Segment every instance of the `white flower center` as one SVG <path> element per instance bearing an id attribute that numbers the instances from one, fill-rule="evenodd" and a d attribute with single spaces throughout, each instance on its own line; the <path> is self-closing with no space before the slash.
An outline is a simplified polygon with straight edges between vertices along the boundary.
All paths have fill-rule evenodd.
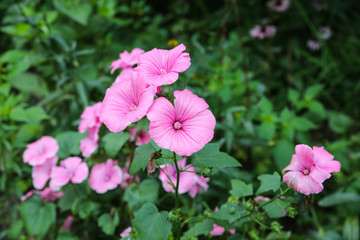
<path id="1" fill-rule="evenodd" d="M 180 122 L 176 121 L 173 125 L 174 129 L 177 130 L 181 128 L 182 126 L 182 124 Z"/>
<path id="2" fill-rule="evenodd" d="M 303 172 L 304 175 L 307 175 L 311 172 L 307 169 L 304 169 Z"/>
<path id="3" fill-rule="evenodd" d="M 131 111 L 135 110 L 137 107 L 135 104 L 132 104 L 130 108 Z"/>
<path id="4" fill-rule="evenodd" d="M 166 74 L 167 73 L 166 70 L 162 69 L 160 69 L 160 73 L 162 74 Z"/>

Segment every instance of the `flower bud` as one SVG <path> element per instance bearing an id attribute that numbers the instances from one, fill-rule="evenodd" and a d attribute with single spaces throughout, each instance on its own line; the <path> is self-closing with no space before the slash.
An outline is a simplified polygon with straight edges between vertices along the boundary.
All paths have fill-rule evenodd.
<path id="1" fill-rule="evenodd" d="M 212 167 L 205 167 L 207 168 L 203 168 L 201 172 L 201 174 L 203 177 L 208 178 L 212 175 Z"/>

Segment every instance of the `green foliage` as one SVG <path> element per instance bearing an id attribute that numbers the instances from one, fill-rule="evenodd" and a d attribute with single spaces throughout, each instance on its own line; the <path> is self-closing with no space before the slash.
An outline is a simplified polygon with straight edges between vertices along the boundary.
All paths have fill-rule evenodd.
<path id="1" fill-rule="evenodd" d="M 136 211 L 135 217 L 133 222 L 133 226 L 137 229 L 138 235 L 138 240 L 158 240 L 167 239 L 170 233 L 171 227 L 171 223 L 167 220 L 168 212 L 164 211 L 159 212 L 157 208 L 154 204 L 150 203 L 145 203 L 137 213 Z"/>
<path id="2" fill-rule="evenodd" d="M 272 175 L 270 174 L 265 174 L 258 176 L 258 179 L 261 180 L 261 184 L 259 188 L 256 192 L 257 195 L 271 190 L 275 192 L 278 190 L 281 184 L 281 179 L 280 175 L 276 172 L 275 171 Z"/>
<path id="3" fill-rule="evenodd" d="M 136 154 L 131 165 L 130 170 L 130 174 L 134 174 L 135 173 L 141 169 L 144 171 L 147 165 L 151 155 L 154 151 L 154 149 L 150 142 L 149 144 L 145 144 L 140 146 L 136 148 Z"/>
<path id="4" fill-rule="evenodd" d="M 79 132 L 69 131 L 68 132 L 64 132 L 59 134 L 55 137 L 59 145 L 59 150 L 57 154 L 60 158 L 64 158 L 68 157 L 72 155 L 78 155 L 80 152 L 80 140 L 84 138 L 84 134 L 80 134 Z"/>
<path id="5" fill-rule="evenodd" d="M 328 207 L 340 204 L 351 203 L 359 203 L 360 201 L 360 195 L 355 193 L 335 193 L 325 197 L 318 202 L 319 205 L 323 207 Z"/>
<path id="6" fill-rule="evenodd" d="M 221 206 L 221 208 L 217 211 L 210 215 L 212 218 L 221 220 L 225 220 L 229 222 L 230 223 L 232 223 L 240 218 L 241 214 L 241 210 L 238 204 L 236 204 L 228 202 Z"/>
<path id="7" fill-rule="evenodd" d="M 252 184 L 247 184 L 240 180 L 239 180 L 233 179 L 235 180 L 231 180 L 232 191 L 231 189 L 230 193 L 233 195 L 234 195 L 239 198 L 253 195 L 253 188 Z"/>
<path id="8" fill-rule="evenodd" d="M 143 205 L 144 204 L 148 202 L 152 203 L 156 203 L 156 202 L 158 198 L 159 189 L 159 185 L 155 180 L 147 179 L 142 182 L 139 185 L 135 184 L 132 185 L 127 188 L 124 195 L 124 201 L 126 201 L 133 212 L 135 212 L 140 209 Z"/>
<path id="9" fill-rule="evenodd" d="M 119 222 L 119 216 L 117 211 L 116 210 L 112 216 L 110 214 L 106 213 L 102 214 L 98 220 L 98 225 L 102 228 L 103 232 L 104 232 L 109 235 L 113 235 L 116 228 Z"/>
<path id="10" fill-rule="evenodd" d="M 213 221 L 209 219 L 205 219 L 201 222 L 199 222 L 193 225 L 189 230 L 185 232 L 184 236 L 192 236 L 207 235 L 210 233 L 213 228 Z"/>
<path id="11" fill-rule="evenodd" d="M 105 135 L 102 139 L 102 140 L 104 143 L 104 147 L 107 154 L 113 159 L 122 147 L 129 139 L 130 136 L 129 133 L 124 132 L 120 132 L 118 133 L 109 133 Z"/>

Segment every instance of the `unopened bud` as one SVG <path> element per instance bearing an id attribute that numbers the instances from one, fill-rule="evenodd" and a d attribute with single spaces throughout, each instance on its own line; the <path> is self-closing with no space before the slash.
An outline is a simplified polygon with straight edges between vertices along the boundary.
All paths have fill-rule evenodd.
<path id="1" fill-rule="evenodd" d="M 279 233 L 283 227 L 279 222 L 275 221 L 274 220 L 271 224 L 271 229 L 274 230 L 274 231 Z"/>
<path id="2" fill-rule="evenodd" d="M 212 174 L 212 168 L 210 167 L 205 167 L 207 168 L 203 168 L 201 172 L 201 175 L 206 178 L 209 178 Z"/>
<path id="3" fill-rule="evenodd" d="M 231 203 L 238 204 L 239 204 L 239 198 L 234 195 L 231 195 L 228 199 L 227 201 Z"/>

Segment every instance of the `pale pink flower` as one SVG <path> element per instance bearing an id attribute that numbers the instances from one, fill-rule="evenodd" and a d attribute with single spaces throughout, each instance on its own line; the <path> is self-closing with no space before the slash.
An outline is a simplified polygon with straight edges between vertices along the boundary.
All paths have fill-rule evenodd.
<path id="1" fill-rule="evenodd" d="M 182 43 L 176 47 L 170 50 L 164 50 L 155 48 L 150 51 L 146 52 L 139 57 L 139 61 L 138 65 L 135 70 L 140 72 L 144 77 L 145 81 L 149 84 L 155 86 L 168 85 L 174 83 L 178 79 L 179 75 L 178 73 L 186 71 L 191 65 L 189 53 L 182 53 L 186 48 Z"/>
<path id="2" fill-rule="evenodd" d="M 114 82 L 117 83 L 126 81 L 131 80 L 131 74 L 133 70 L 131 69 L 133 68 L 126 68 L 128 69 L 123 69 L 121 72 L 116 78 Z"/>
<path id="3" fill-rule="evenodd" d="M 213 137 L 216 121 L 214 116 L 210 110 L 208 110 L 208 104 L 202 99 L 186 89 L 182 91 L 175 91 L 174 94 L 175 98 L 174 102 L 175 108 L 170 102 L 170 101 L 163 97 L 156 99 L 148 112 L 147 116 L 150 121 L 149 130 L 150 137 L 161 147 L 173 151 L 179 155 L 184 155 L 189 156 L 203 148 Z"/>
<path id="4" fill-rule="evenodd" d="M 46 162 L 40 165 L 37 165 L 33 167 L 32 171 L 33 185 L 36 189 L 40 189 L 44 188 L 47 182 L 50 178 L 51 171 L 52 169 L 56 164 L 58 160 L 58 157 L 56 156 L 53 157 L 48 159 L 47 158 Z"/>
<path id="5" fill-rule="evenodd" d="M 208 185 L 207 182 L 211 179 L 201 176 L 197 176 L 197 178 L 193 186 L 189 191 L 189 195 L 193 198 L 200 192 L 200 189 L 206 190 L 208 189 Z"/>
<path id="6" fill-rule="evenodd" d="M 125 51 L 119 54 L 120 59 L 113 61 L 111 65 L 110 66 L 111 70 L 111 74 L 113 74 L 115 70 L 120 69 L 120 68 L 123 69 L 132 68 L 133 66 L 133 65 L 137 64 L 139 56 L 144 52 L 142 49 L 138 48 L 134 48 L 130 53 L 127 51 Z"/>
<path id="7" fill-rule="evenodd" d="M 132 71 L 130 81 L 125 81 L 120 83 L 116 83 L 107 89 L 101 108 L 101 115 L 100 119 L 108 128 L 111 132 L 119 132 L 125 129 L 130 124 L 139 120 L 146 115 L 147 112 L 153 101 L 155 93 L 155 88 L 147 85 L 139 73 Z"/>
<path id="8" fill-rule="evenodd" d="M 99 135 L 98 134 L 100 127 L 100 125 L 96 126 L 95 126 L 89 129 L 87 137 L 81 140 L 80 147 L 83 157 L 89 158 L 96 150 L 98 146 Z"/>
<path id="9" fill-rule="evenodd" d="M 224 234 L 225 230 L 225 228 L 220 226 L 216 224 L 213 224 L 213 229 L 210 233 L 210 235 L 215 236 L 220 236 Z M 235 229 L 231 229 L 229 230 L 230 234 L 234 234 L 235 233 Z M 219 209 L 217 206 L 214 211 L 215 211 L 215 212 L 219 210 Z"/>
<path id="10" fill-rule="evenodd" d="M 321 46 L 321 45 L 318 41 L 312 40 L 311 39 L 307 41 L 307 44 L 308 48 L 312 51 L 316 51 L 320 50 Z"/>
<path id="11" fill-rule="evenodd" d="M 82 159 L 78 157 L 69 157 L 64 160 L 59 164 L 62 166 L 54 166 L 52 169 L 51 173 L 50 188 L 54 190 L 58 190 L 61 187 L 65 185 L 70 181 L 73 183 L 80 183 L 84 181 L 88 176 L 88 167 L 86 163 L 81 161 L 83 160 Z"/>
<path id="12" fill-rule="evenodd" d="M 139 130 L 138 132 L 136 127 L 132 128 L 129 128 L 130 137 L 130 141 L 132 142 L 136 140 L 135 144 L 137 145 L 135 146 L 140 146 L 144 144 L 148 144 L 149 143 L 151 139 L 147 131 L 143 130 Z"/>
<path id="13" fill-rule="evenodd" d="M 250 34 L 253 38 L 257 38 L 262 39 L 270 37 L 273 37 L 276 33 L 276 27 L 271 25 L 265 25 L 259 26 L 261 25 L 256 25 L 252 30 L 251 28 Z"/>
<path id="14" fill-rule="evenodd" d="M 90 175 L 89 183 L 91 188 L 100 194 L 107 192 L 109 190 L 115 189 L 121 182 L 123 178 L 121 168 L 117 165 L 117 161 L 115 160 L 108 159 L 105 163 L 96 164 L 92 167 Z"/>
<path id="15" fill-rule="evenodd" d="M 340 162 L 333 160 L 333 156 L 329 153 L 322 147 L 313 147 L 313 149 L 306 145 L 301 144 L 296 146 L 295 151 L 296 152 L 292 157 L 291 163 L 283 169 L 283 172 L 286 172 L 283 177 L 284 182 L 288 184 L 288 186 L 293 188 L 297 191 L 306 195 L 322 192 L 323 188 L 322 182 L 331 177 L 330 173 L 339 171 L 341 167 Z"/>
<path id="16" fill-rule="evenodd" d="M 190 165 L 186 165 L 186 158 L 183 158 L 177 162 L 179 169 L 186 170 L 192 172 L 180 172 L 179 182 L 178 193 L 181 194 L 185 193 L 190 191 L 194 185 L 198 177 L 193 171 L 195 171 L 194 167 Z M 175 192 L 175 191 L 174 187 L 170 184 L 168 183 L 172 183 L 175 187 L 176 186 L 177 180 L 177 173 L 176 168 L 174 164 L 167 164 L 161 166 L 161 170 L 159 174 L 159 178 L 162 182 L 163 187 L 166 192 Z"/>
<path id="17" fill-rule="evenodd" d="M 290 4 L 290 0 L 271 0 L 267 2 L 267 6 L 272 10 L 278 12 L 283 12 L 287 10 Z"/>
<path id="18" fill-rule="evenodd" d="M 258 204 L 259 204 L 263 201 L 267 201 L 272 200 L 270 198 L 259 195 L 260 196 L 255 197 L 254 201 Z"/>
<path id="19" fill-rule="evenodd" d="M 31 190 L 25 194 L 25 195 L 21 197 L 21 201 L 24 201 L 29 198 L 34 194 L 38 194 L 42 199 L 45 202 L 49 202 L 54 201 L 62 197 L 64 193 L 62 192 L 55 192 L 53 191 L 48 187 L 41 191 L 33 190 Z"/>
<path id="20" fill-rule="evenodd" d="M 285 215 L 287 215 L 287 211 L 283 209 L 280 211 Z"/>
<path id="21" fill-rule="evenodd" d="M 318 32 L 319 38 L 323 40 L 327 40 L 331 37 L 332 33 L 330 27 L 328 26 L 323 26 L 319 28 Z"/>
<path id="22" fill-rule="evenodd" d="M 31 166 L 35 166 L 44 164 L 47 160 L 54 157 L 59 149 L 59 147 L 57 141 L 53 138 L 49 136 L 44 136 L 35 142 L 28 144 L 26 150 L 24 151 L 23 158 L 24 162 L 30 164 Z"/>
<path id="23" fill-rule="evenodd" d="M 132 228 L 133 227 L 129 227 L 125 229 L 120 235 L 120 237 L 124 238 L 125 237 L 129 236 L 131 232 Z"/>
<path id="24" fill-rule="evenodd" d="M 91 106 L 86 107 L 84 111 L 81 115 L 81 121 L 78 128 L 79 132 L 83 133 L 87 131 L 88 131 L 88 136 L 85 138 L 81 140 L 80 149 L 84 157 L 90 157 L 95 150 L 96 150 L 98 146 L 98 142 L 99 138 L 98 133 L 101 126 L 100 118 L 101 102 L 99 102 Z"/>
<path id="25" fill-rule="evenodd" d="M 121 167 L 122 173 L 122 180 L 120 184 L 120 186 L 122 189 L 126 189 L 131 183 L 139 183 L 140 181 L 139 177 L 135 175 L 133 175 L 131 176 L 128 171 L 128 169 L 127 167 L 123 167 L 122 169 Z"/>
<path id="26" fill-rule="evenodd" d="M 60 230 L 61 231 L 70 231 L 71 229 L 71 225 L 75 218 L 71 215 L 67 217 L 64 222 Z"/>

